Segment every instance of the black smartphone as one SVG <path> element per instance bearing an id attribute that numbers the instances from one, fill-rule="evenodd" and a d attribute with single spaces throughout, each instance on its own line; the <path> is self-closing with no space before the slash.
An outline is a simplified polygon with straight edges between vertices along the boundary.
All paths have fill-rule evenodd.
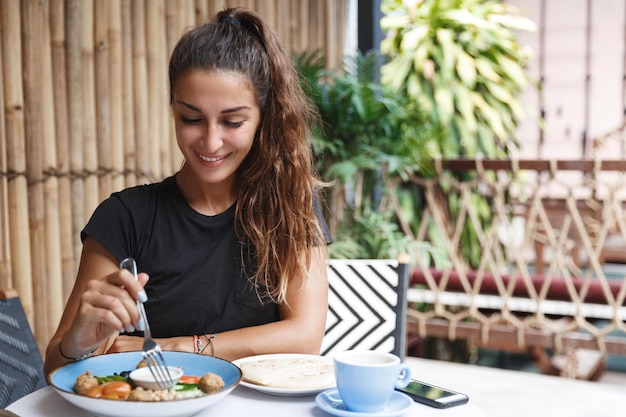
<path id="1" fill-rule="evenodd" d="M 420 381 L 412 379 L 406 388 L 396 388 L 397 390 L 410 396 L 414 401 L 433 407 L 442 409 L 464 404 L 465 404 L 469 401 L 469 397 L 467 395 Z"/>

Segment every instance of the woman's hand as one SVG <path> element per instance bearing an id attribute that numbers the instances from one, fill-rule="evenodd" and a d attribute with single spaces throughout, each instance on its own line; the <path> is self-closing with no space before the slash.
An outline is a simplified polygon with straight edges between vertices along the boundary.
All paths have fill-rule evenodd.
<path id="1" fill-rule="evenodd" d="M 74 346 L 78 348 L 92 347 L 101 343 L 116 333 L 126 331 L 130 332 L 144 329 L 137 310 L 136 299 L 145 300 L 146 298 L 143 288 L 148 279 L 147 275 L 143 273 L 138 274 L 138 281 L 128 270 L 119 270 L 98 279 L 92 279 L 88 281 L 81 296 L 78 310 L 70 328 L 63 337 L 63 352 L 68 356 L 69 347 Z"/>
<path id="2" fill-rule="evenodd" d="M 87 238 L 83 245 L 83 250 L 75 284 L 58 327 L 47 348 L 44 366 L 44 371 L 48 373 L 73 358 L 78 358 L 97 349 L 95 353 L 104 353 L 105 341 L 118 332 L 137 329 L 141 331 L 144 325 L 140 322 L 135 300 L 145 300 L 145 293 L 143 289 L 148 280 L 147 274 L 139 272 L 137 281 L 129 271 L 120 269 L 118 260 L 95 240 Z"/>

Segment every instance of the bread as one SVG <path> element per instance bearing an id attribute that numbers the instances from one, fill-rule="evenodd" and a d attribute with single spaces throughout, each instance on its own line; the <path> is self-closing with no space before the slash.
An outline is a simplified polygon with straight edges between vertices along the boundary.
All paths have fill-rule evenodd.
<path id="1" fill-rule="evenodd" d="M 333 363 L 328 358 L 311 356 L 313 357 L 291 357 L 264 359 L 244 361 L 240 365 L 242 372 L 244 381 L 254 384 L 277 388 L 300 389 L 313 389 L 329 387 L 334 384 L 335 380 Z"/>

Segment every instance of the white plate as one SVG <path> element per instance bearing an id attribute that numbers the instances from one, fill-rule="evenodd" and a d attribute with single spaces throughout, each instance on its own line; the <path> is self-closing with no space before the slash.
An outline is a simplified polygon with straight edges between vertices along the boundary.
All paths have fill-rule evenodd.
<path id="1" fill-rule="evenodd" d="M 272 387 L 251 383 L 242 379 L 240 385 L 268 394 L 282 396 L 300 396 L 313 395 L 335 386 L 334 383 L 324 387 L 299 388 L 297 389 Z M 244 358 L 233 361 L 232 363 L 239 366 L 246 361 L 255 361 L 269 359 L 292 359 L 296 358 L 311 359 L 322 359 L 332 364 L 332 359 L 317 355 L 295 354 L 268 354 L 266 355 L 257 355 Z"/>

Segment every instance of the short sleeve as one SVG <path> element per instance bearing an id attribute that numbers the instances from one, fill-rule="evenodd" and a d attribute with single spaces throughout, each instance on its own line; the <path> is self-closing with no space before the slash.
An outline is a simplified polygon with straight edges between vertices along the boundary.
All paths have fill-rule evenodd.
<path id="1" fill-rule="evenodd" d="M 135 253 L 137 248 L 135 234 L 136 226 L 130 213 L 121 200 L 114 194 L 100 204 L 93 213 L 87 224 L 80 233 L 81 241 L 84 242 L 87 237 L 93 238 L 119 260 L 123 259 L 130 253 Z"/>

